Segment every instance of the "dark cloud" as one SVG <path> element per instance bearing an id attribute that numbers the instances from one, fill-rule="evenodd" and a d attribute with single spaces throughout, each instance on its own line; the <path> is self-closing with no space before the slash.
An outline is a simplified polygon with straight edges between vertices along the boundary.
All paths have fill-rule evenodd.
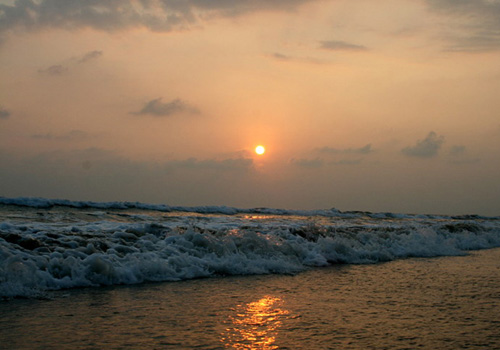
<path id="1" fill-rule="evenodd" d="M 485 19 L 483 20 L 498 18 L 500 15 L 500 2 L 493 0 L 425 0 L 431 9 L 447 14 L 464 15 L 472 19 L 478 19 L 476 20 Z"/>
<path id="2" fill-rule="evenodd" d="M 95 0 L 85 1 L 51 0 L 23 0 L 16 2 L 12 5 L 0 4 L 0 33 L 4 33 L 14 28 L 22 28 L 33 30 L 48 28 L 55 28 L 72 29 L 86 27 L 107 31 L 120 30 L 135 27 L 143 27 L 155 31 L 168 31 L 187 28 L 203 19 L 216 16 L 238 16 L 246 13 L 260 11 L 290 11 L 302 4 L 318 0 L 235 0 L 183 0 L 115 0 L 99 1 Z"/>
<path id="3" fill-rule="evenodd" d="M 103 55 L 103 51 L 94 50 L 73 58 L 69 60 L 66 60 L 66 63 L 57 64 L 44 68 L 38 70 L 39 74 L 44 74 L 52 76 L 60 76 L 66 73 L 71 69 L 76 68 L 75 62 L 79 64 L 83 64 L 96 59 Z"/>
<path id="4" fill-rule="evenodd" d="M 324 64 L 325 62 L 313 57 L 308 57 L 292 56 L 284 54 L 277 52 L 274 53 L 267 56 L 277 61 L 284 62 L 295 62 L 299 63 L 316 64 Z"/>
<path id="5" fill-rule="evenodd" d="M 162 98 L 161 97 L 147 102 L 141 110 L 137 112 L 132 112 L 132 114 L 143 115 L 147 115 L 158 116 L 162 117 L 169 116 L 176 114 L 183 113 L 195 114 L 200 113 L 198 109 L 186 103 L 179 99 L 175 99 L 166 103 L 161 102 Z"/>
<path id="6" fill-rule="evenodd" d="M 402 148 L 402 153 L 408 156 L 427 158 L 434 157 L 438 152 L 444 142 L 444 136 L 439 136 L 434 132 L 430 132 L 426 137 L 426 138 L 422 140 L 418 140 L 415 146 L 409 146 L 403 149 Z"/>
<path id="7" fill-rule="evenodd" d="M 218 159 L 199 160 L 195 158 L 187 158 L 189 159 L 182 160 L 170 161 L 165 164 L 165 168 L 169 170 L 176 169 L 189 169 L 227 171 L 247 171 L 253 168 L 253 160 L 250 158 L 234 158 L 218 160 Z"/>
<path id="8" fill-rule="evenodd" d="M 475 157 L 477 158 L 467 158 L 455 159 L 451 160 L 451 163 L 454 164 L 459 165 L 476 164 L 480 162 L 481 160 L 482 159 Z"/>
<path id="9" fill-rule="evenodd" d="M 294 165 L 303 168 L 314 169 L 322 167 L 324 165 L 324 161 L 323 160 L 318 158 L 312 159 L 308 159 L 302 158 L 304 159 L 292 159 L 291 162 Z"/>
<path id="10" fill-rule="evenodd" d="M 6 109 L 1 106 L 0 107 L 0 119 L 6 119 L 10 117 L 11 113 Z"/>
<path id="11" fill-rule="evenodd" d="M 320 43 L 320 47 L 321 49 L 332 50 L 340 50 L 359 51 L 364 51 L 368 49 L 364 46 L 359 45 L 346 42 L 342 41 L 330 40 L 332 41 L 321 41 Z"/>
<path id="12" fill-rule="evenodd" d="M 476 33 L 470 36 L 454 37 L 450 38 L 453 43 L 445 47 L 445 51 L 456 52 L 477 52 L 494 51 L 500 49 L 500 31 L 493 33 L 494 32 L 486 33 Z"/>
<path id="13" fill-rule="evenodd" d="M 103 52 L 102 51 L 94 50 L 95 51 L 91 51 L 78 58 L 78 63 L 85 63 L 92 60 L 96 59 L 102 56 L 103 54 Z"/>
<path id="14" fill-rule="evenodd" d="M 252 194 L 254 189 L 249 186 L 248 180 L 252 175 L 253 164 L 251 159 L 235 159 L 203 160 L 189 159 L 163 163 L 128 159 L 116 152 L 97 148 L 76 150 L 65 150 L 43 153 L 30 157 L 22 157 L 12 152 L 0 151 L 0 194 L 7 196 L 39 196 L 53 198 L 72 198 L 80 200 L 137 200 L 150 202 L 167 201 L 171 203 L 190 203 L 199 205 L 203 203 L 217 203 L 230 205 L 232 200 L 238 199 L 238 194 Z"/>
<path id="15" fill-rule="evenodd" d="M 318 152 L 326 154 L 368 154 L 373 152 L 371 144 L 368 144 L 364 146 L 359 148 L 338 149 L 329 147 L 325 147 L 317 149 Z"/>
<path id="16" fill-rule="evenodd" d="M 450 150 L 449 154 L 452 156 L 460 156 L 465 154 L 466 152 L 466 147 L 462 145 L 455 145 L 450 148 Z"/>
<path id="17" fill-rule="evenodd" d="M 56 134 L 56 135 L 51 133 L 41 134 L 35 134 L 31 136 L 31 137 L 35 139 L 55 141 L 78 141 L 86 139 L 90 136 L 86 132 L 79 130 L 73 130 L 71 131 L 66 133 L 60 134 Z"/>
<path id="18" fill-rule="evenodd" d="M 68 67 L 61 65 L 53 65 L 46 68 L 40 69 L 37 71 L 41 74 L 44 74 L 52 76 L 59 76 L 67 72 L 68 71 Z"/>
<path id="19" fill-rule="evenodd" d="M 455 164 L 461 165 L 464 164 L 475 164 L 480 162 L 480 158 L 476 157 L 472 157 L 469 155 L 467 150 L 465 146 L 461 145 L 455 145 L 450 148 L 449 153 L 449 159 L 450 163 Z"/>
<path id="20" fill-rule="evenodd" d="M 343 160 L 336 161 L 331 164 L 342 165 L 357 165 L 361 163 L 363 161 L 360 159 L 341 159 Z"/>
<path id="21" fill-rule="evenodd" d="M 231 0 L 213 0 L 209 1 L 203 0 L 187 0 L 183 1 L 173 0 L 161 0 L 162 3 L 166 9 L 174 11 L 177 14 L 181 14 L 193 19 L 198 14 L 210 14 L 227 17 L 239 16 L 247 13 L 265 11 L 293 11 L 296 7 L 309 2 L 313 2 L 317 0 L 275 0 L 271 1 L 267 0 L 241 0 L 237 1 Z"/>
<path id="22" fill-rule="evenodd" d="M 31 157 L 22 157 L 18 155 L 0 152 L 0 167 L 2 171 L 2 180 L 0 184 L 0 192 L 16 196 L 20 195 L 53 197 L 68 197 L 88 199 L 95 198 L 117 198 L 120 193 L 131 186 L 137 186 L 152 180 L 144 175 L 148 170 L 147 166 L 141 163 L 133 163 L 112 152 L 96 148 L 79 150 L 69 150 L 44 153 Z"/>
<path id="23" fill-rule="evenodd" d="M 500 2 L 495 0 L 427 0 L 428 7 L 432 10 L 445 15 L 460 18 L 463 23 L 455 29 L 459 30 L 460 34 L 448 34 L 445 39 L 450 43 L 444 48 L 448 51 L 473 52 L 500 50 Z"/>
<path id="24" fill-rule="evenodd" d="M 275 52 L 277 53 L 274 53 L 270 56 L 273 57 L 275 59 L 282 61 L 288 61 L 292 60 L 292 57 L 279 53 Z"/>

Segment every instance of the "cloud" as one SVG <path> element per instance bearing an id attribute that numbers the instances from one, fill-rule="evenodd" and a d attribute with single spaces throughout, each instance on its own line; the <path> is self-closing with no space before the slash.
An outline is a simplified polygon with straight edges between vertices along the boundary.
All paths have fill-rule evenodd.
<path id="1" fill-rule="evenodd" d="M 0 107 L 0 119 L 6 119 L 10 117 L 11 113 L 6 109 L 1 106 Z"/>
<path id="2" fill-rule="evenodd" d="M 310 169 L 316 169 L 321 168 L 325 166 L 344 165 L 357 165 L 361 163 L 362 159 L 358 158 L 354 159 L 342 159 L 334 161 L 328 161 L 328 162 L 323 159 L 319 158 L 315 158 L 311 159 L 307 158 L 296 159 L 294 158 L 290 160 L 291 164 L 301 168 Z"/>
<path id="3" fill-rule="evenodd" d="M 450 26 L 450 29 L 455 29 L 454 34 L 447 34 L 445 39 L 450 42 L 445 48 L 447 51 L 470 52 L 477 52 L 497 50 L 500 49 L 500 2 L 495 0 L 463 0 L 459 1 L 453 0 L 427 0 L 427 4 L 431 10 L 460 20 L 460 24 L 454 27 Z"/>
<path id="4" fill-rule="evenodd" d="M 172 11 L 179 15 L 180 14 L 187 16 L 189 18 L 195 18 L 197 13 L 202 16 L 208 14 L 226 17 L 232 17 L 239 16 L 248 13 L 267 11 L 291 11 L 298 6 L 305 3 L 316 1 L 317 0 L 275 0 L 271 1 L 267 0 L 241 0 L 237 1 L 227 0 L 213 0 L 209 1 L 201 0 L 187 0 L 183 1 L 169 0 L 163 0 L 163 4 L 166 9 Z"/>
<path id="5" fill-rule="evenodd" d="M 284 54 L 277 52 L 267 55 L 267 56 L 277 61 L 284 62 L 294 62 L 312 64 L 324 64 L 325 62 L 313 57 L 302 57 L 292 56 Z"/>
<path id="6" fill-rule="evenodd" d="M 60 76 L 66 73 L 71 69 L 75 68 L 75 63 L 82 64 L 87 63 L 96 59 L 103 55 L 103 51 L 94 50 L 68 60 L 63 65 L 63 63 L 52 65 L 46 68 L 42 68 L 37 71 L 41 74 L 44 74 L 52 76 Z"/>
<path id="7" fill-rule="evenodd" d="M 331 164 L 342 165 L 357 165 L 361 163 L 363 161 L 360 159 L 341 159 L 343 160 L 336 161 Z"/>
<path id="8" fill-rule="evenodd" d="M 57 163 L 64 167 L 80 169 L 82 167 L 88 169 L 97 167 L 104 168 L 112 168 L 125 170 L 129 173 L 134 173 L 138 170 L 143 170 L 147 169 L 157 175 L 165 173 L 165 170 L 173 171 L 178 170 L 184 170 L 190 173 L 204 175 L 198 170 L 213 170 L 222 172 L 245 171 L 250 171 L 253 167 L 253 160 L 249 158 L 200 159 L 192 158 L 177 160 L 172 160 L 164 162 L 143 161 L 139 161 L 128 159 L 113 151 L 100 148 L 93 147 L 84 149 L 64 150 L 41 153 L 34 157 L 23 159 L 26 161 L 38 164 L 45 164 L 49 169 L 51 164 Z"/>
<path id="9" fill-rule="evenodd" d="M 186 103 L 179 99 L 174 99 L 169 102 L 165 103 L 161 103 L 162 97 L 147 102 L 141 110 L 137 112 L 132 112 L 132 114 L 141 115 L 149 115 L 162 117 L 169 116 L 180 113 L 198 114 L 200 110 Z"/>
<path id="10" fill-rule="evenodd" d="M 293 59 L 291 56 L 285 55 L 277 52 L 275 53 L 274 53 L 270 56 L 277 60 L 284 61 L 289 61 Z"/>
<path id="11" fill-rule="evenodd" d="M 403 149 L 402 148 L 402 153 L 408 156 L 426 158 L 430 158 L 435 156 L 438 152 L 444 142 L 444 136 L 439 136 L 434 132 L 430 132 L 426 137 L 426 138 L 422 140 L 418 140 L 415 146 L 409 146 Z"/>
<path id="12" fill-rule="evenodd" d="M 476 20 L 492 20 L 500 18 L 500 2 L 496 0 L 428 0 L 426 1 L 430 9 L 451 15 L 460 15 L 475 19 Z"/>
<path id="13" fill-rule="evenodd" d="M 451 161 L 452 164 L 459 165 L 476 164 L 480 162 L 481 160 L 482 159 L 475 157 L 477 158 L 471 158 L 455 159 Z"/>
<path id="14" fill-rule="evenodd" d="M 342 41 L 330 40 L 332 41 L 320 41 L 320 47 L 321 49 L 337 51 L 341 50 L 356 51 L 364 51 L 368 49 L 364 46 L 359 45 L 346 42 Z"/>
<path id="15" fill-rule="evenodd" d="M 79 130 L 73 130 L 66 133 L 55 135 L 51 133 L 41 134 L 35 134 L 31 136 L 34 139 L 44 140 L 57 141 L 78 141 L 83 140 L 89 138 L 89 134 L 83 131 Z"/>
<path id="16" fill-rule="evenodd" d="M 319 168 L 323 166 L 324 165 L 324 161 L 323 160 L 318 158 L 312 159 L 307 159 L 303 158 L 301 159 L 291 159 L 290 163 L 301 168 L 314 169 Z"/>
<path id="17" fill-rule="evenodd" d="M 253 168 L 253 160 L 250 158 L 233 158 L 218 160 L 217 159 L 199 160 L 195 158 L 189 158 L 184 160 L 176 160 L 165 163 L 165 167 L 167 170 L 180 169 L 206 170 L 229 171 L 247 171 Z"/>
<path id="18" fill-rule="evenodd" d="M 181 29 L 186 29 L 204 19 L 220 16 L 225 17 L 239 16 L 248 13 L 262 11 L 290 11 L 304 3 L 316 1 L 318 0 L 240 0 L 236 1 L 226 0 L 182 0 L 123 0 L 89 1 L 47 0 L 24 0 L 18 1 L 11 5 L 0 4 L 0 33 L 5 33 L 15 28 L 24 28 L 30 30 L 37 30 L 47 28 L 60 28 L 64 29 L 89 28 L 106 31 L 113 31 L 126 29 L 134 27 L 141 27 L 156 31 L 166 32 Z"/>
<path id="19" fill-rule="evenodd" d="M 91 51 L 78 58 L 78 63 L 85 63 L 89 61 L 94 60 L 102 56 L 103 54 L 103 52 L 102 51 L 94 50 L 95 51 Z"/>
<path id="20" fill-rule="evenodd" d="M 451 44 L 446 46 L 444 51 L 455 52 L 477 52 L 494 51 L 500 49 L 500 31 L 495 33 L 489 32 L 491 33 L 477 33 L 460 37 L 454 36 L 456 37 L 449 38 L 454 42 Z"/>
<path id="21" fill-rule="evenodd" d="M 371 144 L 368 144 L 364 146 L 359 148 L 355 148 L 339 149 L 329 147 L 325 147 L 317 149 L 318 152 L 326 154 L 368 154 L 373 152 Z"/>
<path id="22" fill-rule="evenodd" d="M 476 157 L 473 157 L 469 156 L 466 147 L 462 145 L 455 145 L 450 148 L 449 153 L 449 159 L 450 163 L 455 164 L 461 165 L 464 164 L 475 164 L 480 162 L 480 158 Z"/>
<path id="23" fill-rule="evenodd" d="M 462 145 L 455 145 L 450 148 L 450 150 L 449 154 L 452 156 L 460 156 L 465 154 L 466 152 L 466 147 Z"/>
<path id="24" fill-rule="evenodd" d="M 229 205 L 234 201 L 238 202 L 238 194 L 251 195 L 255 190 L 249 185 L 253 172 L 253 159 L 212 159 L 198 160 L 194 158 L 164 162 L 144 161 L 129 159 L 116 152 L 98 148 L 76 150 L 65 150 L 41 153 L 35 156 L 24 157 L 15 153 L 0 150 L 0 169 L 2 180 L 0 184 L 0 194 L 7 196 L 39 196 L 53 198 L 71 198 L 81 200 L 135 200 L 150 202 L 189 203 L 195 205 L 215 203 Z"/>
<path id="25" fill-rule="evenodd" d="M 41 74 L 44 74 L 52 76 L 59 76 L 67 72 L 68 71 L 68 67 L 61 65 L 53 65 L 46 68 L 40 69 L 37 71 Z"/>
<path id="26" fill-rule="evenodd" d="M 358 148 L 347 148 L 341 149 L 329 147 L 316 148 L 314 151 L 315 152 L 325 156 L 328 160 L 328 162 L 320 158 L 312 159 L 301 159 L 293 163 L 299 166 L 312 168 L 315 167 L 319 167 L 325 165 L 356 165 L 362 162 L 362 158 L 354 158 L 354 156 L 360 156 L 367 155 L 374 152 L 370 143 Z M 338 159 L 332 161 L 332 157 Z"/>

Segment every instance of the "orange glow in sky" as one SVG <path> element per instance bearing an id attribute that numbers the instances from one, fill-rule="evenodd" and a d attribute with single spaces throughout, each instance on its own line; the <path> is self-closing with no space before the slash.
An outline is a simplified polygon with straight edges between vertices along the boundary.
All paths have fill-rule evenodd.
<path id="1" fill-rule="evenodd" d="M 500 5 L 499 1 L 399 0 L 367 0 L 227 1 L 137 1 L 105 2 L 73 1 L 64 6 L 53 6 L 53 0 L 22 1 L 0 0 L 0 195 L 6 197 L 42 197 L 97 201 L 134 201 L 192 206 L 211 205 L 305 209 L 331 208 L 379 212 L 500 215 L 500 122 L 498 112 L 500 108 Z"/>

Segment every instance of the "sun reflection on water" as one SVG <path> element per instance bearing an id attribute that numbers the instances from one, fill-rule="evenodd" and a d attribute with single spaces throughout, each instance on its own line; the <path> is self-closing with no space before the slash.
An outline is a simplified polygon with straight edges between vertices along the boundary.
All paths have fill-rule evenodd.
<path id="1" fill-rule="evenodd" d="M 281 327 L 283 318 L 290 312 L 282 308 L 283 302 L 281 298 L 269 296 L 265 296 L 259 300 L 240 306 L 236 310 L 236 316 L 230 316 L 230 324 L 222 335 L 221 339 L 227 348 L 238 349 L 264 350 L 279 349 L 275 343 L 279 328 Z"/>

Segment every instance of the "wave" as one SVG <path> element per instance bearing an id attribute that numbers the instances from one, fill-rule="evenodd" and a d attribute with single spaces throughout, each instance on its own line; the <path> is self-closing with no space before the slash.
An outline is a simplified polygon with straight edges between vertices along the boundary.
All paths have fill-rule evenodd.
<path id="1" fill-rule="evenodd" d="M 63 199 L 51 199 L 36 197 L 23 197 L 9 198 L 0 196 L 0 205 L 9 205 L 23 207 L 46 209 L 57 207 L 63 207 L 79 209 L 90 208 L 105 210 L 118 209 L 134 209 L 164 212 L 190 212 L 202 214 L 221 214 L 225 215 L 248 214 L 287 215 L 310 216 L 339 217 L 349 218 L 363 216 L 374 218 L 419 218 L 442 219 L 450 218 L 455 219 L 477 219 L 500 220 L 500 216 L 494 217 L 490 217 L 473 214 L 448 216 L 450 215 L 414 214 L 409 214 L 386 212 L 374 213 L 367 211 L 341 211 L 335 208 L 327 209 L 307 210 L 280 209 L 263 207 L 255 208 L 240 208 L 225 206 L 174 206 L 162 204 L 152 204 L 137 202 L 119 201 L 105 202 L 83 201 L 75 201 Z"/>
<path id="2" fill-rule="evenodd" d="M 224 207 L 172 207 L 123 202 L 97 203 L 34 199 L 12 199 L 0 198 L 0 203 L 10 207 L 0 212 L 0 298 L 41 296 L 48 291 L 70 288 L 178 280 L 218 276 L 279 273 L 284 274 L 296 273 L 306 269 L 337 264 L 359 264 L 383 262 L 403 258 L 463 255 L 469 250 L 500 247 L 500 220 L 471 217 L 439 218 L 398 215 L 369 216 L 365 213 L 326 215 L 327 211 L 313 212 L 315 216 L 298 216 L 303 211 L 257 210 L 246 211 Z M 172 210 L 193 212 L 199 215 L 174 214 Z M 130 208 L 152 210 L 138 213 Z M 25 210 L 26 206 L 39 209 L 33 211 Z M 250 213 L 263 213 L 267 215 L 246 215 Z"/>

